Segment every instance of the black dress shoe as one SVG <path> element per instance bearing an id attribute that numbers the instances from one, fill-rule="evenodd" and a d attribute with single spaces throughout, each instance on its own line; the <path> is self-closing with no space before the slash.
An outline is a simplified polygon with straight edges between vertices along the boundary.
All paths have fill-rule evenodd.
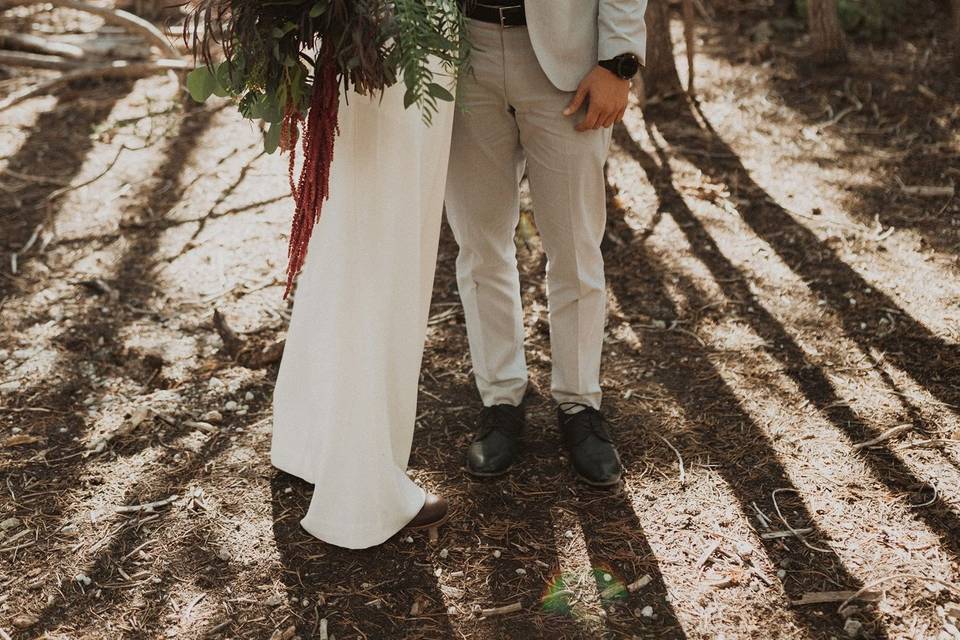
<path id="1" fill-rule="evenodd" d="M 467 469 L 472 475 L 485 477 L 498 476 L 506 473 L 515 461 L 521 449 L 520 437 L 525 425 L 524 409 L 506 404 L 483 407 L 478 420 L 478 430 L 467 452 Z"/>
<path id="2" fill-rule="evenodd" d="M 604 417 L 597 409 L 578 403 L 562 403 L 558 408 L 558 417 L 563 443 L 570 456 L 573 465 L 579 477 L 588 484 L 603 487 L 615 485 L 621 480 L 622 466 L 617 450 L 607 429 Z M 563 411 L 576 406 L 583 407 L 579 412 L 570 414 Z"/>

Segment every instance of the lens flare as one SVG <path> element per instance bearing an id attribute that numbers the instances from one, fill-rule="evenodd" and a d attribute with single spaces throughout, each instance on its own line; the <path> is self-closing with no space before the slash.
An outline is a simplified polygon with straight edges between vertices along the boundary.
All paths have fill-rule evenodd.
<path id="1" fill-rule="evenodd" d="M 598 564 L 582 572 L 565 571 L 557 573 L 548 581 L 541 599 L 541 604 L 545 612 L 566 615 L 576 615 L 575 603 L 599 599 L 603 606 L 625 599 L 628 594 L 625 582 L 612 568 Z"/>

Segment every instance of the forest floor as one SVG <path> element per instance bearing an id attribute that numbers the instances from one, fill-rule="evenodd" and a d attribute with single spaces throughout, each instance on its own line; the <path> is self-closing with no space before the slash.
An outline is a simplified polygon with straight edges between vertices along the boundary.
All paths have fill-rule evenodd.
<path id="1" fill-rule="evenodd" d="M 283 337 L 290 307 L 280 298 L 290 213 L 284 157 L 262 155 L 259 134 L 229 106 L 190 106 L 172 78 L 76 84 L 6 111 L 0 123 L 0 629 L 1 638 L 381 638 L 960 638 L 960 197 L 922 195 L 912 188 L 960 184 L 960 86 L 949 69 L 935 3 L 923 3 L 888 43 L 854 42 L 850 64 L 824 71 L 806 62 L 799 23 L 737 12 L 698 27 L 697 104 L 675 96 L 632 111 L 615 133 L 609 168 L 609 221 L 605 243 L 610 310 L 603 373 L 605 405 L 628 472 L 620 488 L 599 492 L 577 483 L 560 451 L 549 392 L 550 364 L 543 252 L 530 224 L 519 237 L 531 382 L 524 463 L 500 481 L 472 481 L 461 462 L 478 406 L 454 275 L 455 245 L 447 228 L 443 233 L 410 472 L 419 482 L 454 501 L 454 515 L 437 539 L 398 536 L 372 551 L 346 551 L 317 542 L 299 527 L 312 487 L 270 467 L 271 394 L 277 366 L 249 369 L 227 354 L 211 318 L 217 309 L 246 340 L 265 345 Z M 804 595 L 862 590 L 850 603 L 809 604 Z M 16 74 L 1 81 L 5 93 L 32 81 Z M 516 604 L 514 613 L 483 617 L 480 610 Z"/>

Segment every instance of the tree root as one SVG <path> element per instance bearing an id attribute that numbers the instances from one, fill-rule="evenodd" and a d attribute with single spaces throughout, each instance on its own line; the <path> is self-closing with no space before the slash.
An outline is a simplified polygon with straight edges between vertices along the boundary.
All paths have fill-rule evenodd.
<path id="1" fill-rule="evenodd" d="M 32 35 L 7 32 L 0 32 L 0 47 L 11 50 L 56 56 L 73 60 L 83 60 L 86 56 L 86 52 L 81 48 L 75 45 L 51 41 L 46 38 Z M 9 64 L 16 64 L 14 61 Z"/>
<path id="2" fill-rule="evenodd" d="M 229 325 L 220 310 L 214 310 L 213 324 L 224 344 L 224 352 L 242 366 L 251 369 L 260 369 L 280 361 L 285 344 L 285 340 L 275 341 L 265 346 L 252 345 L 245 339 L 239 336 Z"/>
<path id="3" fill-rule="evenodd" d="M 62 85 L 75 80 L 97 78 L 138 78 L 166 71 L 183 71 L 193 68 L 187 61 L 176 59 L 162 59 L 146 62 L 114 61 L 110 63 L 77 68 L 66 72 L 62 75 L 15 94 L 0 102 L 0 112 L 12 107 L 27 99 L 44 94 Z"/>
<path id="4" fill-rule="evenodd" d="M 96 15 L 108 23 L 117 25 L 142 36 L 151 44 L 160 49 L 165 57 L 176 58 L 180 57 L 181 53 L 159 29 L 148 21 L 127 11 L 92 5 L 75 0 L 12 0 L 1 0 L 0 8 L 38 4 L 51 4 L 55 7 L 62 8 L 67 8 Z"/>

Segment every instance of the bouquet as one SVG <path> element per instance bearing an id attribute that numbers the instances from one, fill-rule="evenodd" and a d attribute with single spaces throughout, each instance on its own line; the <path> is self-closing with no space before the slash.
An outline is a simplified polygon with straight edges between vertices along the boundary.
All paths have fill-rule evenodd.
<path id="1" fill-rule="evenodd" d="M 193 0 L 184 39 L 201 65 L 187 76 L 187 87 L 192 97 L 202 103 L 212 95 L 235 98 L 242 116 L 265 123 L 264 145 L 268 153 L 289 151 L 289 180 L 295 208 L 289 244 L 285 299 L 303 265 L 311 233 L 329 193 L 329 178 L 337 127 L 340 92 L 349 89 L 364 95 L 375 95 L 402 80 L 405 84 L 404 105 L 419 107 L 425 121 L 429 123 L 440 102 L 455 99 L 436 75 L 456 76 L 466 68 L 468 49 L 464 35 L 465 23 L 459 0 Z M 298 141 L 304 158 L 298 179 L 293 179 Z M 214 49 L 222 51 L 223 60 L 215 61 Z"/>

